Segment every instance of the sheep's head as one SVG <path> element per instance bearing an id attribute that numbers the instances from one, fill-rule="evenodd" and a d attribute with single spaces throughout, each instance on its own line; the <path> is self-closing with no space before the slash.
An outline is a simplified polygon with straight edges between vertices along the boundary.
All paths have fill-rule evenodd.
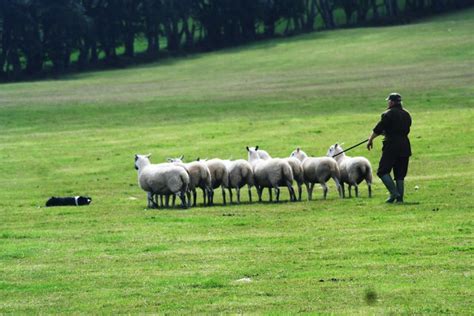
<path id="1" fill-rule="evenodd" d="M 135 155 L 135 169 L 138 170 L 142 167 L 146 165 L 150 164 L 150 160 L 151 154 L 144 155 L 136 154 Z"/>
<path id="2" fill-rule="evenodd" d="M 327 152 L 327 156 L 329 157 L 333 157 L 338 154 L 342 152 L 343 150 L 341 146 L 337 143 L 331 146 L 330 146 Z"/>
<path id="3" fill-rule="evenodd" d="M 174 162 L 182 163 L 183 161 L 184 155 L 179 156 L 181 157 L 173 158 L 167 158 L 167 161 L 170 163 L 176 163 Z"/>
<path id="4" fill-rule="evenodd" d="M 247 146 L 246 148 L 248 152 L 248 161 L 260 160 L 258 153 L 258 146 L 254 147 L 249 147 Z"/>
<path id="5" fill-rule="evenodd" d="M 301 161 L 302 161 L 308 157 L 307 154 L 298 147 L 290 154 L 290 157 L 292 157 L 296 158 Z"/>

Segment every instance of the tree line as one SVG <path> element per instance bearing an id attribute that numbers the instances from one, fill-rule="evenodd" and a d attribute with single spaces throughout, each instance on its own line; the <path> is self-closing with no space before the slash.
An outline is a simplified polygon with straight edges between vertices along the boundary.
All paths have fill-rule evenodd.
<path id="1" fill-rule="evenodd" d="M 196 51 L 207 51 L 279 35 L 287 35 L 353 25 L 404 23 L 413 17 L 460 8 L 472 5 L 472 0 L 262 0 L 0 0 L 0 80 L 17 80 L 51 73 L 58 74 L 73 70 L 81 70 L 99 66 L 117 66 L 143 60 L 155 60 L 164 54 L 172 55 Z M 136 47 L 138 41 L 147 47 L 138 54 Z M 339 13 L 344 18 L 336 19 Z"/>

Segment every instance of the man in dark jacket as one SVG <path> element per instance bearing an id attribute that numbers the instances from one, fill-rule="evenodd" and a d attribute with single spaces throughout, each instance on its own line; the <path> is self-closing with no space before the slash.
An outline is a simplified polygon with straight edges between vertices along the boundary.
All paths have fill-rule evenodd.
<path id="1" fill-rule="evenodd" d="M 388 203 L 403 202 L 404 188 L 404 179 L 407 174 L 409 159 L 412 153 L 410 143 L 408 136 L 412 122 L 410 114 L 402 108 L 402 99 L 400 94 L 396 93 L 391 93 L 386 99 L 388 102 L 388 109 L 381 115 L 381 119 L 375 127 L 368 141 L 367 147 L 370 151 L 373 147 L 373 139 L 380 135 L 385 135 L 383 143 L 382 154 L 377 172 L 378 175 L 390 193 L 390 197 L 385 201 Z M 390 174 L 393 168 L 396 185 Z"/>

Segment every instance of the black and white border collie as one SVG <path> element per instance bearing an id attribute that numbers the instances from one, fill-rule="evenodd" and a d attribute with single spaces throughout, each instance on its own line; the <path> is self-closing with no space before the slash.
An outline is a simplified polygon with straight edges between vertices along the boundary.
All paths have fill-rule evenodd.
<path id="1" fill-rule="evenodd" d="M 92 200 L 90 197 L 80 196 L 76 196 L 74 197 L 51 197 L 46 203 L 46 207 L 59 206 L 77 206 L 88 205 L 90 204 Z"/>

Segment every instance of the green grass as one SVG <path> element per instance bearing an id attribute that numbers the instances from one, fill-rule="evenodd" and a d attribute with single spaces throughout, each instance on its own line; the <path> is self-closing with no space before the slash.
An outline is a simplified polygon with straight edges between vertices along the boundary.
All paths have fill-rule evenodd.
<path id="1" fill-rule="evenodd" d="M 473 308 L 473 134 L 474 38 L 474 9 L 403 26 L 344 30 L 316 33 L 283 40 L 268 41 L 234 49 L 176 59 L 137 68 L 80 74 L 59 80 L 0 85 L 0 313 L 229 313 L 442 314 L 470 314 Z M 349 146 L 367 137 L 385 106 L 384 97 L 393 90 L 401 93 L 413 117 L 412 140 L 413 151 L 407 183 L 406 200 L 413 203 L 402 206 L 384 206 L 386 194 L 380 181 L 375 181 L 373 198 L 368 200 L 366 187 L 362 185 L 360 199 L 339 199 L 331 182 L 328 201 L 321 201 L 322 190 L 316 190 L 317 201 L 274 204 L 249 204 L 180 210 L 146 210 L 145 194 L 137 187 L 132 155 L 151 152 L 154 163 L 183 153 L 189 160 L 197 157 L 246 158 L 245 146 L 258 144 L 275 156 L 287 156 L 298 145 L 312 155 L 324 155 L 330 144 L 343 141 Z M 88 207 L 42 208 L 49 195 L 90 195 L 94 202 Z M 377 139 L 375 150 L 354 149 L 353 155 L 366 155 L 376 167 L 382 143 Z"/>

